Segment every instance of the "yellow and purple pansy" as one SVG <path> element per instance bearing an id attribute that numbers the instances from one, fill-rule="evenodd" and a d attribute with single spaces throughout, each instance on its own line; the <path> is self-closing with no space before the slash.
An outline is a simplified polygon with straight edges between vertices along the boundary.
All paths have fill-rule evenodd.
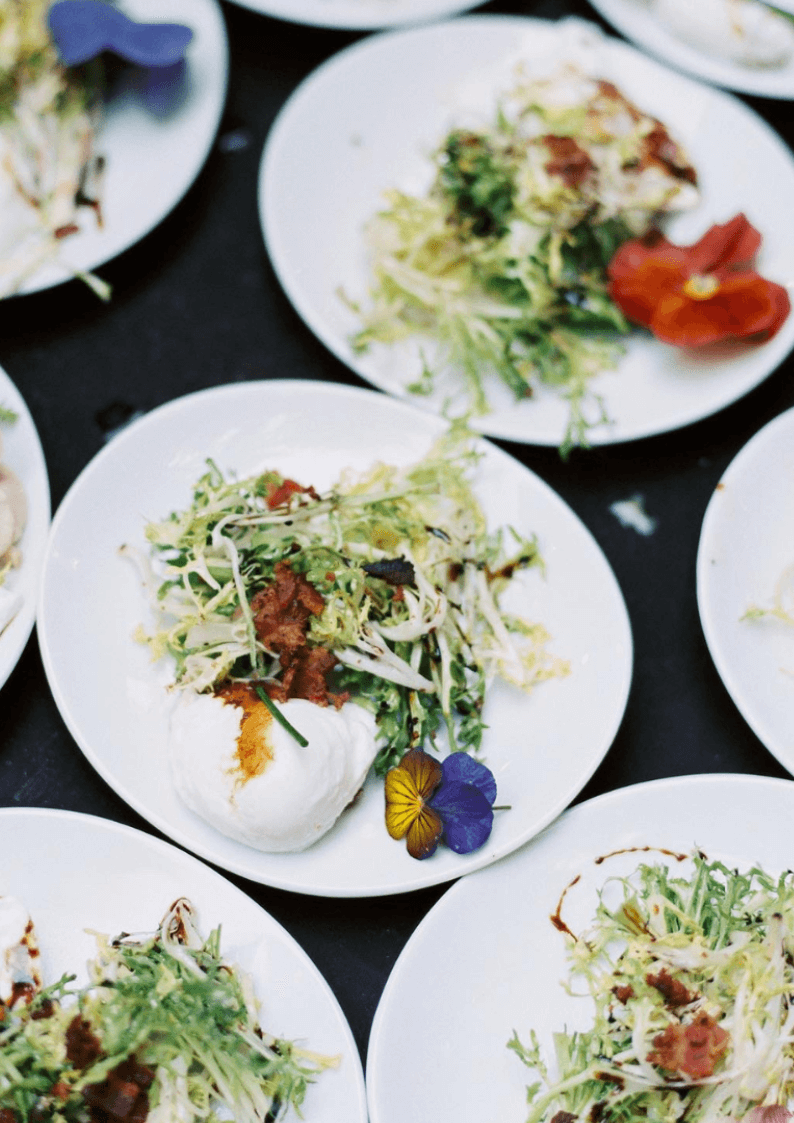
<path id="1" fill-rule="evenodd" d="M 452 753 L 441 762 L 421 750 L 411 750 L 385 776 L 386 826 L 391 837 L 397 839 L 406 838 L 408 852 L 413 858 L 422 859 L 432 856 L 441 840 L 457 853 L 466 854 L 481 847 L 490 835 L 493 823 L 493 805 L 496 798 L 496 783 L 492 773 L 486 766 L 464 752 Z"/>

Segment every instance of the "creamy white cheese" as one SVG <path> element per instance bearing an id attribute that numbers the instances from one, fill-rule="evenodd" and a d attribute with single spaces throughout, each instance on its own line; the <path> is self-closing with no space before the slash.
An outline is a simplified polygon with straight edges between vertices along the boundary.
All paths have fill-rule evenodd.
<path id="1" fill-rule="evenodd" d="M 278 852 L 301 851 L 312 845 L 329 830 L 360 789 L 377 751 L 375 717 L 353 702 L 337 710 L 296 699 L 278 706 L 283 715 L 309 742 L 304 748 L 257 702 L 244 738 L 240 732 L 245 710 L 216 696 L 184 693 L 176 705 L 170 723 L 171 768 L 176 791 L 187 806 L 223 834 L 262 851 Z"/>
<path id="2" fill-rule="evenodd" d="M 772 11 L 757 0 L 652 0 L 652 10 L 662 23 L 679 38 L 707 54 L 720 56 L 749 67 L 780 67 L 786 65 L 794 54 L 794 26 L 782 16 Z"/>
<path id="3" fill-rule="evenodd" d="M 0 901 L 0 1000 L 8 1005 L 14 996 L 14 985 L 29 986 L 37 990 L 42 986 L 37 964 L 38 951 L 29 914 L 19 900 L 11 896 L 1 896 Z"/>

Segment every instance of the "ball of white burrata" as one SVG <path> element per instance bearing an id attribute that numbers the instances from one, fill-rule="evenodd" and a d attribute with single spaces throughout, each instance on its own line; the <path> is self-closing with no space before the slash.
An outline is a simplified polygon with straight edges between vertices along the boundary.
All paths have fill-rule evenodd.
<path id="1" fill-rule="evenodd" d="M 337 710 L 298 699 L 277 705 L 284 717 L 309 743 L 304 747 L 275 720 L 265 705 L 247 687 L 239 688 L 234 702 L 219 695 L 182 694 L 171 716 L 170 747 L 173 780 L 180 798 L 193 811 L 226 836 L 268 853 L 306 850 L 330 829 L 361 788 L 378 749 L 374 715 L 350 701 Z"/>

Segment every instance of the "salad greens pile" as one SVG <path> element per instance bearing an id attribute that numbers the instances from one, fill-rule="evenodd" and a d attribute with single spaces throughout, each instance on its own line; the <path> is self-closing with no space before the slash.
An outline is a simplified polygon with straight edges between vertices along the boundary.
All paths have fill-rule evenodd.
<path id="1" fill-rule="evenodd" d="M 589 390 L 592 377 L 615 364 L 630 326 L 607 292 L 607 265 L 622 242 L 648 231 L 663 212 L 692 205 L 697 198 L 694 169 L 660 123 L 638 109 L 613 86 L 569 67 L 552 80 L 522 80 L 503 100 L 490 127 L 477 130 L 456 129 L 447 136 L 435 154 L 436 175 L 430 191 L 422 197 L 391 189 L 387 194 L 388 205 L 367 227 L 375 272 L 368 309 L 348 300 L 363 322 L 352 343 L 358 351 L 416 336 L 431 341 L 436 352 L 431 363 L 423 356 L 421 374 L 407 389 L 419 394 L 432 393 L 437 373 L 452 371 L 462 376 L 474 412 L 488 412 L 488 383 L 496 375 L 518 399 L 530 397 L 541 384 L 564 396 L 571 409 L 561 449 L 586 442 L 588 429 L 606 419 L 600 399 Z"/>
<path id="2" fill-rule="evenodd" d="M 324 495 L 269 472 L 242 480 L 227 480 L 212 462 L 197 484 L 191 506 L 145 529 L 156 559 L 148 578 L 159 621 L 152 636 L 139 632 L 157 658 L 168 653 L 175 659 L 177 686 L 205 692 L 231 679 L 259 683 L 278 680 L 283 671 L 278 655 L 266 648 L 256 630 L 251 600 L 274 582 L 277 566 L 286 564 L 322 595 L 323 608 L 308 619 L 307 645 L 332 651 L 338 663 L 332 685 L 375 713 L 381 749 L 375 767 L 382 773 L 445 726 L 451 749 L 478 749 L 483 731 L 482 709 L 488 684 L 497 676 L 526 690 L 550 675 L 566 673 L 566 664 L 547 653 L 547 630 L 500 609 L 499 597 L 519 570 L 542 564 L 537 542 L 505 527 L 491 534 L 468 478 L 479 459 L 472 434 L 462 425 L 453 425 L 421 460 L 404 468 L 378 463 L 358 477 L 348 472 Z"/>
<path id="3" fill-rule="evenodd" d="M 50 37 L 47 20 L 51 0 L 4 0 L 0 6 L 0 152 L 5 173 L 9 178 L 0 226 L 0 298 L 14 292 L 39 267 L 59 254 L 63 239 L 77 229 L 78 211 L 83 204 L 92 204 L 102 163 L 93 154 L 93 141 L 101 110 L 102 68 L 98 59 L 80 67 L 64 68 Z M 93 274 L 77 273 L 103 300 L 109 298 L 109 287 Z"/>
<path id="4" fill-rule="evenodd" d="M 591 1030 L 555 1034 L 556 1072 L 552 1079 L 534 1033 L 527 1047 L 515 1035 L 508 1045 L 542 1078 L 530 1087 L 528 1123 L 598 1120 L 602 1123 L 646 1119 L 666 1123 L 745 1119 L 756 1108 L 788 1105 L 794 1098 L 794 873 L 788 870 L 775 878 L 756 866 L 743 873 L 696 852 L 692 877 L 682 876 L 663 865 L 641 865 L 631 877 L 609 880 L 602 891 L 593 928 L 570 940 L 571 990 L 583 980 L 596 1008 Z M 606 897 L 617 890 L 618 905 L 607 904 Z"/>
<path id="5" fill-rule="evenodd" d="M 238 1123 L 272 1123 L 290 1104 L 297 1111 L 314 1076 L 337 1060 L 307 1053 L 286 1041 L 275 1039 L 261 1029 L 249 980 L 221 958 L 219 928 L 205 942 L 198 933 L 191 904 L 182 897 L 171 906 L 154 937 L 121 936 L 112 941 L 98 936 L 98 956 L 89 965 L 89 984 L 76 989 L 72 975 L 38 992 L 31 1001 L 0 1008 L 0 1116 L 20 1122 L 84 1123 L 87 1119 L 146 1120 L 151 1123 L 216 1123 L 233 1117 Z"/>

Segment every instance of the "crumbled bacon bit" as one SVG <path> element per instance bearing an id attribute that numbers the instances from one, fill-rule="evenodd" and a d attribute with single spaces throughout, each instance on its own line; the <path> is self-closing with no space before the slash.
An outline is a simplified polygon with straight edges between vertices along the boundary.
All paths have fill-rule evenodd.
<path id="1" fill-rule="evenodd" d="M 641 161 L 641 167 L 655 164 L 661 167 L 673 177 L 695 185 L 697 184 L 697 174 L 693 166 L 687 162 L 680 149 L 661 122 L 655 120 L 653 129 L 643 138 L 642 147 L 643 153 Z"/>
<path id="2" fill-rule="evenodd" d="M 90 1118 L 94 1123 L 144 1123 L 149 1113 L 148 1091 L 154 1079 L 154 1071 L 147 1066 L 139 1064 L 133 1055 L 111 1070 L 103 1082 L 86 1086 L 82 1095 L 91 1110 Z"/>
<path id="3" fill-rule="evenodd" d="M 612 993 L 614 994 L 618 1001 L 625 1005 L 634 994 L 633 986 L 629 985 L 617 985 L 612 988 Z"/>
<path id="4" fill-rule="evenodd" d="M 646 981 L 648 985 L 655 988 L 662 996 L 666 1006 L 672 1009 L 687 1005 L 696 999 L 697 994 L 689 991 L 684 984 L 670 975 L 666 968 L 662 967 L 658 974 L 654 975 L 650 973 L 646 975 Z"/>
<path id="5" fill-rule="evenodd" d="M 333 653 L 323 647 L 308 647 L 307 634 L 310 617 L 321 613 L 325 605 L 322 595 L 304 576 L 297 574 L 283 561 L 275 566 L 273 584 L 257 593 L 251 604 L 257 634 L 266 649 L 279 656 L 282 672 L 280 682 L 261 684 L 274 700 L 283 702 L 291 698 L 303 698 L 320 705 L 328 705 L 330 701 L 338 708 L 349 698 L 349 694 L 333 695 L 328 689 L 326 677 L 338 661 Z"/>
<path id="6" fill-rule="evenodd" d="M 561 1110 L 554 1115 L 549 1123 L 575 1123 L 579 1116 Z"/>
<path id="7" fill-rule="evenodd" d="M 66 1055 L 71 1064 L 78 1069 L 83 1069 L 96 1060 L 102 1054 L 101 1043 L 96 1035 L 92 1032 L 90 1023 L 78 1014 L 72 1019 L 67 1028 L 65 1036 Z"/>
<path id="8" fill-rule="evenodd" d="M 580 185 L 595 166 L 588 153 L 571 137 L 556 136 L 551 134 L 543 137 L 543 141 L 551 153 L 552 159 L 544 165 L 546 171 L 550 174 L 560 175 L 567 186 L 572 188 Z"/>
<path id="9" fill-rule="evenodd" d="M 700 1080 L 712 1075 L 717 1061 L 727 1048 L 730 1035 L 708 1014 L 703 1012 L 689 1025 L 672 1024 L 653 1039 L 654 1049 L 648 1054 L 647 1061 L 669 1072 L 676 1072 Z"/>
<path id="10" fill-rule="evenodd" d="M 314 500 L 321 498 L 312 486 L 305 487 L 290 479 L 284 479 L 279 486 L 269 482 L 266 488 L 266 499 L 268 508 L 272 510 L 287 503 L 293 494 L 308 494 Z"/>

